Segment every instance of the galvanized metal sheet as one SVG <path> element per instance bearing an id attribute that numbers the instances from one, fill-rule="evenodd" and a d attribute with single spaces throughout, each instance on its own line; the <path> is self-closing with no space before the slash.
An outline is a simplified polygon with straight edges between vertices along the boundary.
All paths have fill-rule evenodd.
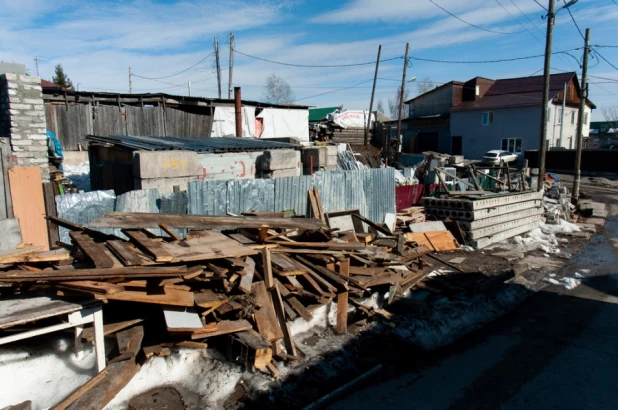
<path id="1" fill-rule="evenodd" d="M 59 195 L 55 197 L 57 212 L 59 218 L 84 226 L 86 226 L 94 219 L 102 217 L 104 212 L 111 212 L 115 210 L 116 195 L 112 189 L 107 191 L 96 191 L 79 194 L 73 194 Z M 59 227 L 60 241 L 67 243 L 71 243 L 69 235 L 69 230 Z M 112 229 L 101 229 L 101 231 L 108 233 L 113 233 Z"/>
<path id="2" fill-rule="evenodd" d="M 310 214 L 309 210 L 308 191 L 312 189 L 314 185 L 314 178 L 311 176 L 300 176 L 296 177 L 292 177 L 278 178 L 274 179 L 275 183 L 275 212 L 294 210 L 295 214 L 308 216 Z"/>
<path id="3" fill-rule="evenodd" d="M 253 211 L 260 212 L 274 212 L 275 208 L 275 184 L 273 179 L 255 179 L 253 180 L 231 180 L 227 182 L 228 212 L 236 214 Z"/>
<path id="4" fill-rule="evenodd" d="M 225 215 L 227 211 L 227 181 L 194 180 L 188 183 L 188 190 L 189 204 L 188 213 L 194 215 Z"/>
<path id="5" fill-rule="evenodd" d="M 330 172 L 320 172 L 315 174 L 315 186 L 319 191 L 320 196 L 324 212 L 331 212 L 347 209 L 345 183 L 346 179 L 345 175 L 346 171 L 332 171 Z M 357 171 L 349 171 L 356 173 Z"/>

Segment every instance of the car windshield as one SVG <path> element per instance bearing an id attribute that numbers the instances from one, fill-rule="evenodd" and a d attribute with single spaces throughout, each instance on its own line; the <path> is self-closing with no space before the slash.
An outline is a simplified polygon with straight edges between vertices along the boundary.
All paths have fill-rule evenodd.
<path id="1" fill-rule="evenodd" d="M 485 158 L 486 157 L 494 158 L 498 156 L 498 154 L 497 153 L 489 152 L 485 154 Z"/>

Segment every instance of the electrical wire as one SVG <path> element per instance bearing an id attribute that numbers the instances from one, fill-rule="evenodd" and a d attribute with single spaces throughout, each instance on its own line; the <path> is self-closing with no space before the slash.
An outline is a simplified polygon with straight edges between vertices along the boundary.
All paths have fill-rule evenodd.
<path id="1" fill-rule="evenodd" d="M 467 61 L 440 60 L 431 59 L 416 57 L 410 57 L 411 59 L 419 61 L 423 61 L 440 63 L 459 64 L 474 64 L 497 63 L 515 61 L 536 58 L 544 57 L 544 54 L 540 54 L 536 55 L 520 57 L 517 57 L 505 59 L 491 60 Z M 550 54 L 568 54 L 568 51 L 572 51 L 582 49 L 581 48 L 570 49 L 572 50 L 560 51 L 553 52 Z"/>
<path id="2" fill-rule="evenodd" d="M 548 11 L 543 5 L 536 0 L 533 1 L 538 4 L 543 10 Z"/>
<path id="3" fill-rule="evenodd" d="M 214 54 L 214 52 L 211 52 L 211 53 L 193 65 L 185 69 L 174 74 L 158 77 L 148 77 L 142 76 L 132 73 L 133 76 L 144 79 L 149 80 L 157 80 L 164 79 L 176 76 L 190 70 L 206 60 L 208 58 Z"/>
<path id="4" fill-rule="evenodd" d="M 570 16 L 581 37 L 585 40 L 585 37 L 575 19 L 569 7 L 566 7 L 566 9 Z"/>
<path id="5" fill-rule="evenodd" d="M 594 49 L 593 51 L 597 56 L 603 60 L 612 67 L 616 70 L 618 71 L 618 67 L 617 67 L 608 60 L 601 54 L 597 51 L 599 50 Z"/>
<path id="6" fill-rule="evenodd" d="M 432 0 L 428 0 L 434 5 L 439 8 L 452 17 L 470 26 L 486 32 L 497 34 L 504 34 L 502 35 L 511 34 L 515 34 L 522 33 L 525 31 L 505 32 L 497 31 L 489 29 L 487 29 L 469 22 L 463 19 L 449 11 Z"/>
<path id="7" fill-rule="evenodd" d="M 234 47 L 233 52 L 250 58 L 258 60 L 275 64 L 294 67 L 311 68 L 331 68 L 350 67 L 354 66 L 375 65 L 377 61 L 372 61 L 360 63 L 348 64 L 324 65 L 312 65 L 298 64 L 282 62 L 275 61 L 251 55 L 244 53 L 235 48 Z M 401 59 L 404 57 L 400 56 L 382 60 L 379 62 L 385 62 L 392 61 L 397 59 Z"/>
<path id="8" fill-rule="evenodd" d="M 362 84 L 373 81 L 373 79 L 368 79 L 370 80 L 363 81 L 352 86 L 348 87 L 340 88 L 336 89 L 326 92 L 306 97 L 298 99 L 291 101 L 292 103 L 312 98 L 318 97 L 324 95 L 333 93 L 338 91 L 342 91 L 354 88 Z"/>

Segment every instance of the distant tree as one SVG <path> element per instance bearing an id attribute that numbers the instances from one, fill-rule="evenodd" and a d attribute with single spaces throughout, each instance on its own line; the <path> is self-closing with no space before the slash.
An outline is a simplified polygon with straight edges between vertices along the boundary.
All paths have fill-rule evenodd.
<path id="1" fill-rule="evenodd" d="M 265 90 L 262 98 L 266 102 L 278 104 L 283 103 L 290 103 L 295 100 L 295 96 L 288 82 L 274 73 L 273 73 L 266 78 Z"/>
<path id="2" fill-rule="evenodd" d="M 419 95 L 423 94 L 433 89 L 434 87 L 430 77 L 426 77 L 421 81 L 417 81 L 416 86 L 417 86 L 417 90 Z"/>
<path id="3" fill-rule="evenodd" d="M 377 103 L 376 110 L 382 113 L 385 113 L 384 108 L 383 101 L 381 100 L 380 99 Z"/>
<path id="4" fill-rule="evenodd" d="M 394 119 L 398 119 L 399 108 L 399 104 L 401 93 L 401 84 L 397 90 L 396 94 L 394 98 L 388 98 L 388 105 L 390 116 Z M 403 106 L 403 113 L 402 118 L 407 118 L 408 114 L 408 107 L 405 103 Z M 408 100 L 410 95 L 409 88 L 405 88 L 404 93 L 404 102 Z"/>
<path id="5" fill-rule="evenodd" d="M 55 73 L 52 78 L 52 82 L 62 87 L 67 89 L 74 90 L 73 84 L 69 77 L 65 74 L 64 70 L 61 64 L 55 65 Z"/>
<path id="6" fill-rule="evenodd" d="M 618 127 L 618 106 L 612 106 L 608 107 L 604 107 L 600 110 L 605 120 L 609 123 L 609 127 L 615 131 L 611 134 L 618 136 L 618 132 L 616 130 Z"/>

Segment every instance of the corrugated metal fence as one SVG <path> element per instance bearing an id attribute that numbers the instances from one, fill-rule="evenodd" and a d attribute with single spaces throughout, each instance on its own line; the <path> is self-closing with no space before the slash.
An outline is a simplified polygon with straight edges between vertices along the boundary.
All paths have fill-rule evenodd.
<path id="1" fill-rule="evenodd" d="M 328 212 L 352 209 L 359 209 L 362 215 L 375 222 L 383 222 L 385 214 L 395 212 L 395 184 L 394 169 L 388 168 L 351 171 L 322 172 L 312 176 L 305 176 L 270 179 L 215 181 L 193 181 L 188 184 L 189 214 L 214 215 L 224 215 L 228 212 L 236 214 L 253 211 L 278 212 L 293 209 L 297 215 L 311 216 L 307 192 L 315 186 L 319 191 L 324 211 Z"/>

